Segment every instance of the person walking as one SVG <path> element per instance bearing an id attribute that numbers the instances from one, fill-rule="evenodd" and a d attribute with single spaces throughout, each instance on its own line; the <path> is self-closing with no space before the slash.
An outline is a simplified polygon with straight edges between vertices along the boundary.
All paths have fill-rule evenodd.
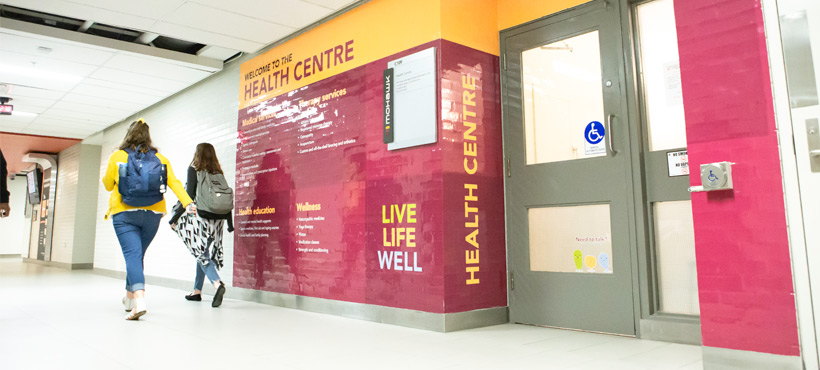
<path id="1" fill-rule="evenodd" d="M 199 143 L 187 174 L 186 192 L 198 205 L 197 214 L 183 215 L 183 207 L 177 207 L 174 215 L 169 223 L 174 231 L 178 234 L 197 262 L 193 292 L 185 296 L 188 301 L 202 301 L 201 295 L 205 277 L 214 285 L 215 293 L 211 307 L 219 307 L 222 302 L 226 289 L 217 272 L 223 265 L 223 250 L 222 245 L 223 229 L 227 220 L 227 232 L 233 232 L 232 214 L 233 202 L 233 193 L 226 181 L 214 148 L 210 143 Z"/>
<path id="2" fill-rule="evenodd" d="M 110 192 L 109 207 L 105 219 L 111 218 L 122 250 L 126 265 L 126 296 L 121 300 L 127 312 L 125 320 L 137 320 L 147 313 L 145 298 L 144 258 L 147 249 L 157 232 L 160 220 L 166 213 L 165 191 L 168 186 L 179 199 L 188 212 L 196 212 L 196 207 L 179 180 L 175 177 L 168 159 L 158 153 L 151 140 L 149 126 L 142 118 L 131 124 L 118 150 L 110 156 L 105 174 L 102 179 L 105 189 Z"/>
<path id="3" fill-rule="evenodd" d="M 9 202 L 10 194 L 8 190 L 7 181 L 8 174 L 7 169 L 7 163 L 3 155 L 2 150 L 0 150 L 0 218 L 4 218 L 9 216 L 10 212 L 10 207 Z"/>

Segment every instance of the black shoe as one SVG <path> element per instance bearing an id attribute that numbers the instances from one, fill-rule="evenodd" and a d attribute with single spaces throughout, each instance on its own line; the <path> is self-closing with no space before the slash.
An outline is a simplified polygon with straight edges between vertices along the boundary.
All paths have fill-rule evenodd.
<path id="1" fill-rule="evenodd" d="M 185 299 L 189 301 L 202 301 L 201 294 L 194 294 L 192 293 L 185 296 Z"/>
<path id="2" fill-rule="evenodd" d="M 226 289 L 224 283 L 221 283 L 219 287 L 217 289 L 212 302 L 212 307 L 219 307 L 222 303 L 223 297 L 226 291 Z"/>

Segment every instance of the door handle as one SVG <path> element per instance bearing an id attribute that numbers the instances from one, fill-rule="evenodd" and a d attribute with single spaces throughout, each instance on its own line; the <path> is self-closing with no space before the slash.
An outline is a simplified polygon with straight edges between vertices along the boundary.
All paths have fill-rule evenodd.
<path id="1" fill-rule="evenodd" d="M 613 156 L 617 153 L 617 151 L 614 146 L 613 135 L 614 137 L 614 132 L 613 127 L 615 116 L 614 114 L 609 114 L 607 118 L 607 129 L 609 132 L 608 139 L 609 149 Z"/>

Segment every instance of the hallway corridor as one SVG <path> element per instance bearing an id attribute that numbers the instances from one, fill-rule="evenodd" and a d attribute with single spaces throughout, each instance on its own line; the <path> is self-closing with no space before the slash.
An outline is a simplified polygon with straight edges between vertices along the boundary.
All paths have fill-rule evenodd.
<path id="1" fill-rule="evenodd" d="M 676 369 L 701 370 L 701 347 L 511 324 L 443 334 L 228 299 L 217 310 L 210 307 L 210 295 L 201 302 L 186 302 L 183 291 L 148 285 L 148 314 L 138 322 L 125 321 L 121 303 L 123 281 L 94 274 L 87 270 L 66 270 L 25 263 L 18 259 L 5 258 L 0 263 L 0 369 L 254 369 L 267 368 L 283 370 L 332 369 L 540 369 L 651 370 Z"/>

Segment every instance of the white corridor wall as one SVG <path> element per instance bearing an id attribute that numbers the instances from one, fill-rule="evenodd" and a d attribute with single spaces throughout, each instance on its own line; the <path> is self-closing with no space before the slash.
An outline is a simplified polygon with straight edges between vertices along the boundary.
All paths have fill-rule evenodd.
<path id="1" fill-rule="evenodd" d="M 26 179 L 24 176 L 16 176 L 14 180 L 8 182 L 9 190 L 11 194 L 10 203 L 11 213 L 9 217 L 0 219 L 0 256 L 7 255 L 27 255 L 28 250 L 30 223 L 30 218 L 24 216 L 27 198 Z"/>
<path id="2" fill-rule="evenodd" d="M 105 130 L 101 152 L 100 179 L 106 169 L 109 157 L 118 148 L 130 123 L 137 118 L 143 118 L 149 124 L 153 143 L 171 163 L 174 173 L 184 185 L 188 166 L 192 159 L 196 145 L 202 142 L 209 142 L 213 144 L 226 177 L 232 185 L 235 181 L 236 141 L 238 112 L 239 66 L 244 57 L 225 66 L 224 70 L 120 123 Z M 162 219 L 157 235 L 147 251 L 145 259 L 145 276 L 191 281 L 192 286 L 196 265 L 194 259 L 168 225 L 169 215 Z M 102 220 L 107 213 L 110 195 L 99 182 L 98 214 L 94 268 L 125 272 L 125 262 L 110 219 Z M 233 261 L 233 234 L 226 232 L 224 241 L 225 267 L 218 273 L 228 286 L 232 285 Z M 170 190 L 166 195 L 168 212 L 178 199 Z"/>

